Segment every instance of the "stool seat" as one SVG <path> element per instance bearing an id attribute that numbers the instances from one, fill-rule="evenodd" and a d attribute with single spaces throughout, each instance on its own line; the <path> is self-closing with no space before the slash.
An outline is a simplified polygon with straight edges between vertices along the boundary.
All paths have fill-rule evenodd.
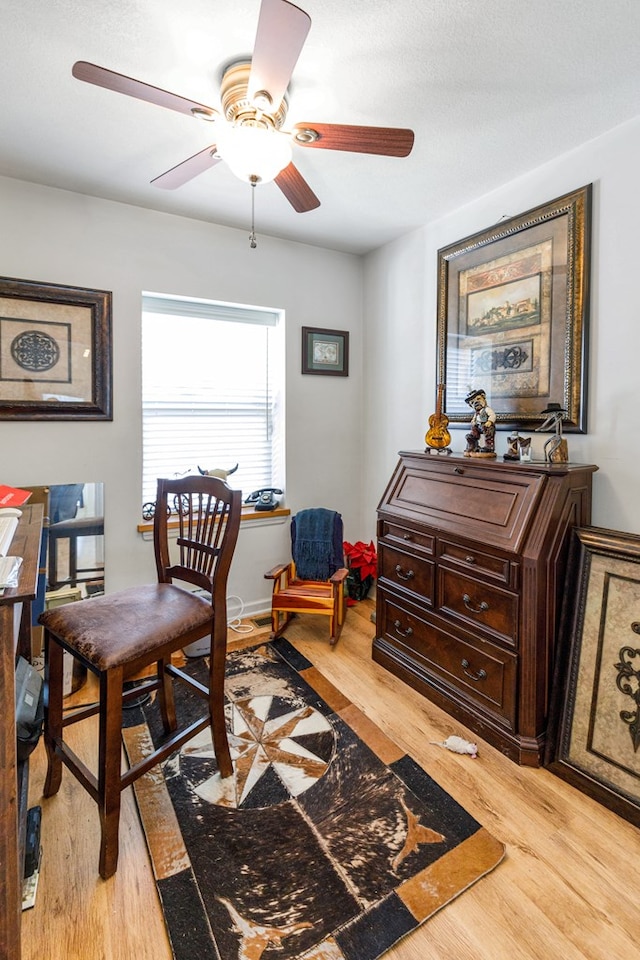
<path id="1" fill-rule="evenodd" d="M 44 627 L 62 640 L 66 648 L 78 654 L 87 664 L 99 671 L 104 671 L 117 666 L 125 667 L 153 653 L 160 647 L 195 630 L 209 626 L 212 620 L 211 601 L 173 584 L 157 583 L 126 589 L 113 594 L 50 609 L 42 614 L 40 621 Z"/>
<path id="2" fill-rule="evenodd" d="M 201 732 L 210 728 L 219 777 L 226 778 L 233 772 L 225 719 L 225 669 L 227 634 L 226 587 L 242 516 L 241 494 L 216 477 L 188 476 L 173 480 L 158 480 L 154 526 L 154 551 L 158 581 L 52 608 L 41 614 L 38 621 L 44 625 L 46 698 L 45 705 L 44 739 L 47 756 L 47 772 L 43 790 L 44 798 L 53 797 L 60 789 L 63 764 L 97 803 L 100 822 L 99 874 L 106 880 L 116 872 L 119 853 L 119 825 L 122 791 Z M 124 771 L 122 761 L 123 706 L 155 690 L 163 731 L 151 750 Z M 67 713 L 63 707 L 65 653 L 69 654 L 97 676 L 99 700 Z M 68 727 L 98 714 L 97 774 L 74 751 L 65 733 Z M 172 653 L 206 637 L 210 641 L 208 659 L 208 683 L 200 682 L 172 662 Z M 186 684 L 194 696 L 205 701 L 201 712 L 191 706 L 179 718 L 173 691 L 174 680 Z M 173 503 L 179 503 L 176 540 L 169 542 L 168 517 Z M 135 688 L 125 682 L 141 674 L 146 676 Z M 76 521 L 63 521 L 51 529 L 68 527 Z M 76 524 L 73 531 L 87 528 Z"/>

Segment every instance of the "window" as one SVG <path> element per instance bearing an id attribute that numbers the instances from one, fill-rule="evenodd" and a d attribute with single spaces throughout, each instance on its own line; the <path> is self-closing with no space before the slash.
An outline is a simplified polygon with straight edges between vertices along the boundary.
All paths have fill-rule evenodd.
<path id="1" fill-rule="evenodd" d="M 239 467 L 228 482 L 246 496 L 256 488 L 284 486 L 284 323 L 280 311 L 144 293 L 142 307 L 143 504 L 155 500 L 157 477 L 172 477 L 204 470 Z"/>

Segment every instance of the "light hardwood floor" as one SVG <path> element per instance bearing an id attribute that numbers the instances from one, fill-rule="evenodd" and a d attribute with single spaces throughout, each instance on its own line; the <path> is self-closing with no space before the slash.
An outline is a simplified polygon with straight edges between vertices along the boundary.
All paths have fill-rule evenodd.
<path id="1" fill-rule="evenodd" d="M 545 770 L 519 767 L 371 661 L 371 602 L 366 601 L 350 609 L 342 636 L 336 648 L 328 646 L 326 618 L 298 617 L 286 634 L 320 671 L 425 768 L 430 775 L 506 846 L 506 857 L 499 866 L 385 955 L 389 960 L 634 960 L 640 957 L 638 941 L 638 862 L 640 831 Z M 57 797 L 43 802 L 43 863 L 35 908 L 23 914 L 23 960 L 172 960 L 131 788 L 124 793 L 119 869 L 106 883 L 97 876 L 98 822 L 96 807 L 68 773 Z M 479 758 L 460 756 L 434 745 L 453 733 L 479 742 Z M 44 775 L 43 748 L 39 745 L 31 764 L 30 803 L 39 803 Z M 81 749 L 91 756 L 90 738 L 84 735 Z M 259 632 L 240 641 L 267 636 Z"/>

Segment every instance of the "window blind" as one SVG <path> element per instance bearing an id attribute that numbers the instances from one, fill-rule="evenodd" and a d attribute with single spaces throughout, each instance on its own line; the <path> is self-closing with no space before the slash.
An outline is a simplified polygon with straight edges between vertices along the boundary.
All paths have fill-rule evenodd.
<path id="1" fill-rule="evenodd" d="M 143 294 L 142 308 L 143 503 L 154 501 L 157 477 L 171 477 L 215 468 L 232 469 L 237 462 L 239 468 L 228 481 L 245 496 L 256 488 L 282 485 L 283 443 L 283 341 L 279 311 L 192 299 Z"/>

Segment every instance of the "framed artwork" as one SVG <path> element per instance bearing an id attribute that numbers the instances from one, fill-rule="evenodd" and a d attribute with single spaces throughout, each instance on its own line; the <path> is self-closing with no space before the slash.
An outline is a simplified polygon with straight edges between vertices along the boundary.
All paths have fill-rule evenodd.
<path id="1" fill-rule="evenodd" d="M 552 402 L 561 406 L 565 431 L 586 432 L 586 395 L 588 295 L 590 247 L 591 184 L 569 194 L 498 224 L 438 251 L 437 352 L 437 383 L 446 385 L 446 414 L 452 424 L 468 422 L 471 411 L 464 398 L 474 390 L 483 389 L 496 415 L 496 426 L 534 428 L 546 419 L 541 414 Z"/>
<path id="2" fill-rule="evenodd" d="M 112 349 L 111 334 L 112 292 L 6 278 L 0 278 L 0 419 L 27 420 L 43 420 L 112 419 Z"/>
<path id="3" fill-rule="evenodd" d="M 551 771 L 636 825 L 640 827 L 640 536 L 594 527 L 584 527 L 574 530 L 567 574 L 567 587 L 555 666 L 545 764 Z"/>
<path id="4" fill-rule="evenodd" d="M 349 354 L 349 332 L 329 329 L 302 327 L 302 374 L 309 374 L 342 376 L 348 376 Z"/>

